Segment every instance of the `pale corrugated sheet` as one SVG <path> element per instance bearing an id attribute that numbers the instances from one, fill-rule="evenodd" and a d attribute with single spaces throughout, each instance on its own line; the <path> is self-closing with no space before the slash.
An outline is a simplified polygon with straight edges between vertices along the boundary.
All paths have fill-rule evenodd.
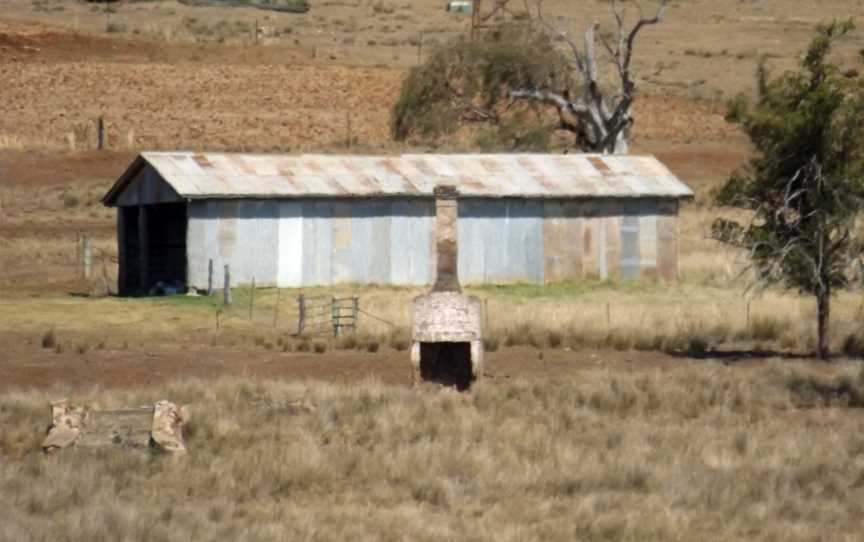
<path id="1" fill-rule="evenodd" d="M 405 196 L 431 197 L 436 185 L 455 185 L 464 197 L 577 198 L 609 197 L 620 198 L 671 198 L 692 197 L 694 193 L 653 156 L 607 155 L 563 155 L 531 154 L 359 156 L 315 155 L 266 155 L 180 152 L 143 152 L 135 164 L 150 164 L 181 197 L 189 199 Z M 104 199 L 106 204 L 113 205 L 127 182 L 138 170 L 134 164 L 118 181 Z"/>

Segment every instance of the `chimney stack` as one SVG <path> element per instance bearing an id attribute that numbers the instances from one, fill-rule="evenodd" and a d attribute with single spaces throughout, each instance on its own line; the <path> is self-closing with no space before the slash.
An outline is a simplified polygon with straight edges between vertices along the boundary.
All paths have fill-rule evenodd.
<path id="1" fill-rule="evenodd" d="M 433 290 L 439 292 L 446 291 L 461 292 L 458 277 L 458 248 L 457 233 L 458 211 L 458 190 L 452 185 L 440 185 L 435 187 L 433 193 L 436 198 L 436 235 L 437 257 L 437 275 Z"/>

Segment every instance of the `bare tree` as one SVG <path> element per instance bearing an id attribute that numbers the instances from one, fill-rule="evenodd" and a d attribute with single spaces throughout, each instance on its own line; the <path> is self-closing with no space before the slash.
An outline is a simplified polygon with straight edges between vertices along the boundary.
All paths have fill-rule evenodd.
<path id="1" fill-rule="evenodd" d="M 584 32 L 582 48 L 566 30 L 560 29 L 547 22 L 543 13 L 543 0 L 537 0 L 536 5 L 536 16 L 545 31 L 553 34 L 566 43 L 569 49 L 571 66 L 582 79 L 582 94 L 573 99 L 567 94 L 544 88 L 539 89 L 525 88 L 511 90 L 510 97 L 517 99 L 530 99 L 553 105 L 558 111 L 562 128 L 575 132 L 580 147 L 606 153 L 624 153 L 628 151 L 627 136 L 633 121 L 630 111 L 634 98 L 636 86 L 631 74 L 631 64 L 636 37 L 642 28 L 661 22 L 669 0 L 660 0 L 653 17 L 645 17 L 639 5 L 639 19 L 631 27 L 627 26 L 625 9 L 619 0 L 610 0 L 616 24 L 614 32 L 610 34 L 598 34 L 599 22 L 593 21 Z M 618 87 L 613 95 L 605 93 L 598 78 L 597 37 L 617 71 Z"/>

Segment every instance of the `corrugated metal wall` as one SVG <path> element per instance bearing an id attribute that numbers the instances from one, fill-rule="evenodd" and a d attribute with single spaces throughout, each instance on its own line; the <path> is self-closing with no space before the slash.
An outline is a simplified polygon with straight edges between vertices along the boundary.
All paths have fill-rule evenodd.
<path id="1" fill-rule="evenodd" d="M 459 202 L 459 276 L 462 284 L 521 282 L 556 282 L 586 278 L 613 279 L 629 279 L 658 276 L 671 280 L 677 279 L 677 201 L 648 199 L 628 200 L 572 200 L 464 199 Z"/>
<path id="2" fill-rule="evenodd" d="M 321 200 L 312 199 L 288 201 L 266 200 L 197 201 L 189 203 L 188 250 L 189 285 L 198 288 L 207 287 L 208 263 L 212 258 L 215 268 L 214 285 L 222 285 L 224 263 L 231 266 L 233 284 L 250 284 L 254 276 L 257 286 L 295 287 L 341 283 L 427 285 L 435 281 L 434 203 L 431 199 Z M 592 278 L 604 279 L 650 277 L 677 278 L 678 264 L 677 200 L 586 200 L 464 199 L 459 201 L 459 277 L 462 284 L 525 282 L 543 283 Z"/>
<path id="3" fill-rule="evenodd" d="M 487 199 L 465 199 L 459 201 L 458 239 L 459 267 L 459 279 L 462 284 L 520 282 L 544 282 L 544 202 L 540 200 L 508 199 L 493 200 Z"/>
<path id="4" fill-rule="evenodd" d="M 431 283 L 434 278 L 432 251 L 434 236 L 434 201 L 399 199 L 377 200 L 307 200 L 289 201 L 263 200 L 232 200 L 191 202 L 188 234 L 189 286 L 203 288 L 207 287 L 209 259 L 214 261 L 214 284 L 222 285 L 224 264 L 230 265 L 233 284 L 250 284 L 254 276 L 256 285 L 289 287 L 352 283 L 422 285 Z"/>

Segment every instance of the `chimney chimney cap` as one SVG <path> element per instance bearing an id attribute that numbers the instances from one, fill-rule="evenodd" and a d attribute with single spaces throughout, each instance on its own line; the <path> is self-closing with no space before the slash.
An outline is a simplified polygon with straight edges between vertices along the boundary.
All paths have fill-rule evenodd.
<path id="1" fill-rule="evenodd" d="M 434 196 L 438 198 L 458 198 L 459 192 L 455 185 L 436 185 L 433 190 Z"/>

